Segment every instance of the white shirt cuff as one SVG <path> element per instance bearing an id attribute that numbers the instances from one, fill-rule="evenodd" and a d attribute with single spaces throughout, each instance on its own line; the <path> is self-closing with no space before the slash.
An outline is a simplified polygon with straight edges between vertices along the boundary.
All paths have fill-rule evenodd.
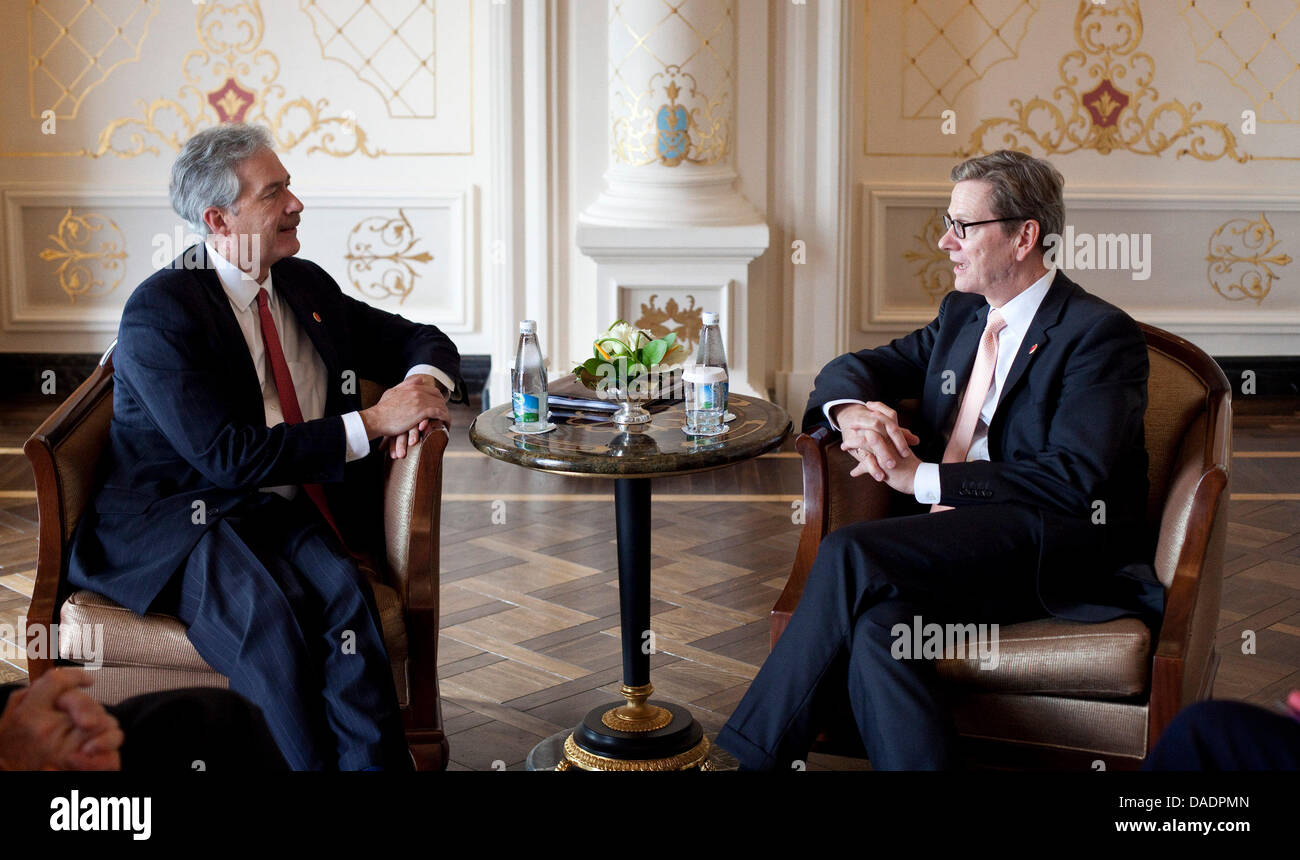
<path id="1" fill-rule="evenodd" d="M 362 419 L 359 412 L 355 411 L 342 415 L 346 435 L 347 449 L 345 462 L 350 462 L 366 457 L 370 452 L 369 439 Z"/>
<path id="2" fill-rule="evenodd" d="M 832 429 L 839 433 L 841 428 L 831 419 L 831 410 L 835 407 L 842 404 L 851 403 L 862 405 L 867 405 L 863 401 L 851 399 L 842 399 L 829 402 L 823 405 L 823 412 Z"/>
<path id="3" fill-rule="evenodd" d="M 442 371 L 430 365 L 425 364 L 421 364 L 412 367 L 406 374 L 406 378 L 416 374 L 423 374 L 432 376 L 441 383 L 447 390 L 449 395 L 455 393 L 455 385 L 449 376 Z"/>
<path id="4" fill-rule="evenodd" d="M 941 493 L 939 464 L 933 463 L 920 463 L 914 475 L 914 495 L 917 501 L 923 504 L 936 504 L 941 500 Z"/>

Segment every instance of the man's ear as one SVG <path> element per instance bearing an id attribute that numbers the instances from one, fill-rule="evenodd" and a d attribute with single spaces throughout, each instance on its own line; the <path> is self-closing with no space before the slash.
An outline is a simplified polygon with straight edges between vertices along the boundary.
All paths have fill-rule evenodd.
<path id="1" fill-rule="evenodd" d="M 1036 252 L 1041 228 L 1039 222 L 1031 219 L 1024 222 L 1017 233 L 1015 254 L 1017 261 L 1023 261 L 1032 253 Z"/>
<path id="2" fill-rule="evenodd" d="M 203 213 L 202 217 L 204 222 L 207 227 L 209 234 L 220 235 L 227 235 L 230 231 L 230 226 L 225 212 L 222 208 L 215 206 L 209 206 Z"/>

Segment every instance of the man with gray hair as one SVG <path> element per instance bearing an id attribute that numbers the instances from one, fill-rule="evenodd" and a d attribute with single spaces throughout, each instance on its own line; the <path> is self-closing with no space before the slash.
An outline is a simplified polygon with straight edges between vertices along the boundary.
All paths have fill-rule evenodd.
<path id="1" fill-rule="evenodd" d="M 294 769 L 405 769 L 411 766 L 373 594 L 356 558 L 383 553 L 378 442 L 386 439 L 388 456 L 404 457 L 432 421 L 448 421 L 447 396 L 463 393 L 457 349 L 437 327 L 410 322 L 346 295 L 322 268 L 295 256 L 302 208 L 266 128 L 233 124 L 201 131 L 185 143 L 173 166 L 170 191 L 174 209 L 205 238 L 136 287 L 123 311 L 115 353 L 114 410 L 100 488 L 73 535 L 69 582 L 105 595 L 136 612 L 159 611 L 180 617 L 197 652 L 261 710 L 285 758 Z M 361 410 L 357 382 L 362 377 L 390 385 L 376 406 Z"/>
<path id="2" fill-rule="evenodd" d="M 1150 565 L 1155 537 L 1144 521 L 1148 485 L 1143 423 L 1147 400 L 1148 357 L 1143 334 L 1131 317 L 1044 265 L 1048 238 L 1064 225 L 1063 178 L 1050 164 L 1018 152 L 1002 151 L 964 162 L 953 169 L 951 199 L 939 245 L 953 261 L 954 285 L 930 325 L 886 345 L 836 357 L 818 376 L 802 423 L 806 432 L 825 425 L 842 434 L 841 447 L 858 461 L 849 474 L 887 483 L 913 515 L 856 523 L 825 536 L 789 625 L 717 739 L 749 769 L 786 769 L 805 755 L 828 716 L 842 711 L 845 696 L 874 769 L 940 769 L 956 765 L 955 736 L 934 662 L 895 645 L 922 625 L 997 625 L 1050 616 L 1098 622 L 1132 613 L 1158 619 L 1164 594 Z M 920 414 L 903 426 L 896 408 L 905 399 L 920 400 Z M 1107 513 L 1099 522 L 1093 515 L 1100 501 Z"/>

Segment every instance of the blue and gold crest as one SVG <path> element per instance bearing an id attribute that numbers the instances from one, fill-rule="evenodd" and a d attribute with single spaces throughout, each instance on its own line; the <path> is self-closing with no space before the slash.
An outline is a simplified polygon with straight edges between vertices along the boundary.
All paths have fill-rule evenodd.
<path id="1" fill-rule="evenodd" d="M 690 115 L 686 107 L 676 103 L 680 90 L 675 82 L 671 82 L 665 89 L 671 103 L 663 105 L 658 110 L 656 121 L 657 132 L 656 139 L 656 148 L 660 163 L 671 167 L 676 166 L 688 158 L 692 145 L 689 132 L 691 123 Z"/>

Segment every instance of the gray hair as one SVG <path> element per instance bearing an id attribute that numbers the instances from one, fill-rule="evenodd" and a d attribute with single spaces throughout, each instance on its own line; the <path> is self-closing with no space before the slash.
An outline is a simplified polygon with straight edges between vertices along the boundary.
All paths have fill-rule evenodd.
<path id="1" fill-rule="evenodd" d="M 1002 150 L 986 155 L 969 159 L 955 166 L 950 173 L 951 181 L 980 180 L 991 185 L 990 208 L 994 218 L 1022 218 L 1039 223 L 1038 247 L 1045 252 L 1048 235 L 1062 235 L 1065 218 L 1063 195 L 1064 179 L 1061 173 L 1048 162 L 1017 151 Z M 1018 228 L 1012 221 L 1001 225 L 1005 233 L 1010 234 Z"/>
<path id="2" fill-rule="evenodd" d="M 268 129 L 262 126 L 243 124 L 222 124 L 199 132 L 186 141 L 171 168 L 169 192 L 173 209 L 200 235 L 206 236 L 209 232 L 203 218 L 204 211 L 210 207 L 230 208 L 240 196 L 240 182 L 235 168 L 238 163 L 264 149 L 274 149 L 274 141 Z"/>

